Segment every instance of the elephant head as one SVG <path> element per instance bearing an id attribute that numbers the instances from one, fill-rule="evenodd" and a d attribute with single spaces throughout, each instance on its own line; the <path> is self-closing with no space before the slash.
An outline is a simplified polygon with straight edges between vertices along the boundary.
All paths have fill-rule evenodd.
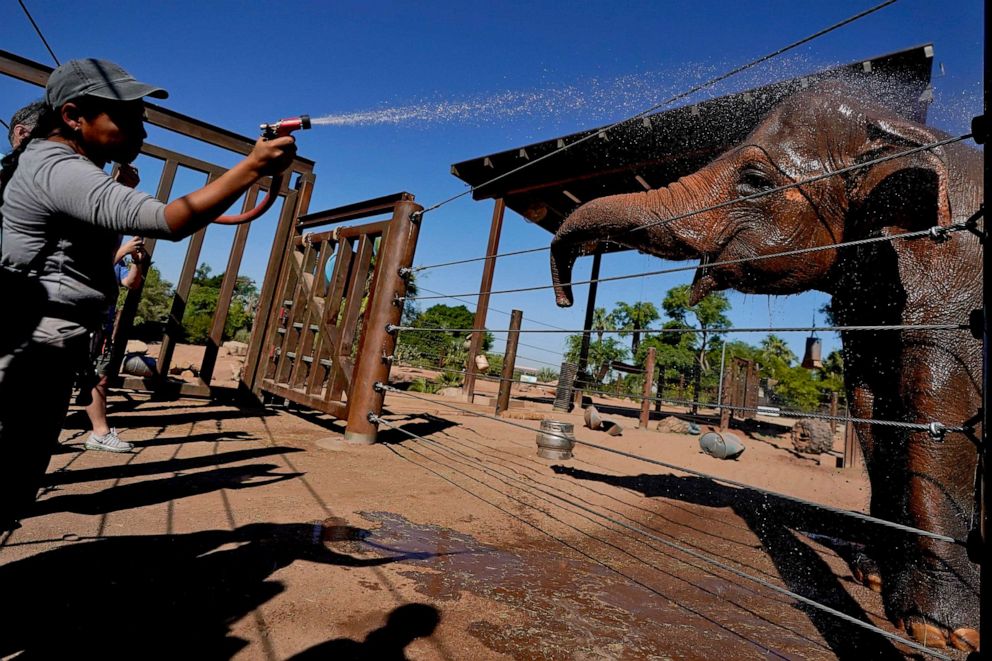
<path id="1" fill-rule="evenodd" d="M 571 276 L 574 261 L 584 245 L 608 241 L 671 260 L 702 259 L 691 289 L 694 303 L 713 290 L 732 288 L 749 293 L 788 294 L 814 289 L 831 294 L 835 319 L 842 325 L 963 324 L 973 310 L 983 307 L 981 249 L 975 236 L 960 231 L 943 244 L 926 237 L 833 249 L 831 245 L 868 237 L 894 235 L 964 221 L 983 201 L 981 153 L 955 143 L 885 160 L 890 156 L 941 140 L 945 136 L 873 104 L 841 84 L 830 83 L 795 94 L 774 108 L 743 143 L 663 189 L 600 198 L 582 205 L 565 220 L 551 243 L 551 271 L 559 307 L 572 305 Z M 844 332 L 845 381 L 851 413 L 856 418 L 905 421 L 944 421 L 963 426 L 981 409 L 981 344 L 965 332 L 909 330 L 865 333 Z M 925 432 L 856 423 L 871 484 L 871 513 L 879 517 L 964 540 L 974 524 L 977 455 L 971 438 L 955 432 L 938 442 Z M 879 576 L 867 576 L 868 582 L 882 585 L 887 614 L 925 644 L 970 649 L 978 646 L 978 569 L 960 546 L 907 536 L 876 542 Z M 799 254 L 779 254 L 809 248 L 819 249 Z"/>
<path id="2" fill-rule="evenodd" d="M 610 241 L 664 258 L 680 260 L 700 257 L 707 261 L 745 260 L 801 248 L 835 244 L 864 229 L 850 226 L 853 215 L 870 212 L 869 200 L 879 201 L 880 186 L 886 187 L 887 224 L 917 227 L 951 223 L 945 160 L 939 148 L 766 195 L 757 194 L 932 142 L 935 132 L 860 100 L 844 85 L 829 83 L 792 96 L 776 107 L 741 145 L 729 150 L 705 167 L 660 189 L 599 198 L 582 205 L 565 220 L 551 243 L 551 272 L 558 306 L 567 307 L 574 302 L 570 285 L 572 266 L 582 244 Z M 812 289 L 833 292 L 837 251 L 827 251 L 757 260 L 699 270 L 691 291 L 697 301 L 713 290 L 731 288 L 750 293 L 789 294 Z"/>

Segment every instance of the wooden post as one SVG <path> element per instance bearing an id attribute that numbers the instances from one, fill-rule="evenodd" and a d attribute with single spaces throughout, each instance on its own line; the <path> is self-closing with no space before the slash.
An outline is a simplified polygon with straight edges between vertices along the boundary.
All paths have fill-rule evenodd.
<path id="1" fill-rule="evenodd" d="M 496 407 L 496 414 L 498 415 L 509 408 L 517 348 L 522 318 L 522 311 L 514 309 L 511 313 L 510 327 L 507 334 L 506 345 L 503 362 L 502 379 L 500 383 Z"/>
<path id="2" fill-rule="evenodd" d="M 654 347 L 650 347 L 648 351 L 644 376 L 643 393 L 643 398 L 641 403 L 640 422 L 640 428 L 647 429 L 650 417 L 650 401 L 652 386 L 654 379 L 654 371 L 656 355 L 656 351 Z"/>
<path id="3" fill-rule="evenodd" d="M 393 217 L 381 240 L 374 280 L 374 289 L 370 294 L 367 306 L 364 330 L 358 352 L 348 395 L 348 417 L 344 440 L 358 445 L 375 443 L 378 426 L 369 419 L 369 414 L 381 415 L 384 393 L 374 390 L 376 382 L 387 383 L 391 364 L 386 356 L 392 356 L 396 341 L 396 333 L 387 331 L 387 326 L 399 324 L 403 310 L 402 302 L 395 299 L 405 294 L 407 282 L 400 274 L 400 268 L 412 266 L 421 220 L 413 221 L 411 215 L 424 209 L 410 198 L 396 203 Z"/>
<path id="4" fill-rule="evenodd" d="M 130 336 L 135 315 L 142 296 L 143 289 L 154 251 L 156 240 L 152 238 L 145 238 L 145 249 L 148 259 L 140 268 L 142 276 L 141 283 L 135 288 L 128 291 L 114 330 L 110 368 L 110 377 L 116 377 L 125 354 L 127 341 Z M 165 164 L 158 183 L 156 198 L 162 202 L 167 202 L 170 198 L 178 168 L 178 162 L 174 160 L 168 160 Z"/>
<path id="5" fill-rule="evenodd" d="M 862 462 L 862 456 L 861 449 L 853 422 L 847 422 L 845 428 L 844 447 L 843 464 L 842 468 L 848 469 L 860 466 Z"/>
<path id="6" fill-rule="evenodd" d="M 485 326 L 496 261 L 505 209 L 505 204 L 502 198 L 497 198 L 495 202 L 483 271 L 473 326 L 477 329 L 483 329 Z M 472 334 L 467 360 L 465 379 L 463 385 L 463 391 L 466 401 L 473 402 L 474 392 L 477 370 L 475 359 L 478 354 L 482 344 L 484 332 L 480 331 Z"/>
<path id="7" fill-rule="evenodd" d="M 597 249 L 594 253 L 590 277 L 590 281 L 585 316 L 583 327 L 585 332 L 581 341 L 577 375 L 578 375 L 576 386 L 584 382 L 587 375 L 589 354 L 591 341 L 591 328 L 595 312 L 602 253 Z M 576 387 L 573 394 L 573 401 L 576 408 L 581 408 L 583 391 L 582 387 Z"/>

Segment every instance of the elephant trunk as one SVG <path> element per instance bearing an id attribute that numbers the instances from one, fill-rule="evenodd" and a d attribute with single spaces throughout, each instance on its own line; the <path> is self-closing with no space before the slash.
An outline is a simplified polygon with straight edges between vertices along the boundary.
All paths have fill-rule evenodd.
<path id="1" fill-rule="evenodd" d="M 582 251 L 589 252 L 595 244 L 612 243 L 625 246 L 667 259 L 680 260 L 690 259 L 716 250 L 713 233 L 707 226 L 705 214 L 696 215 L 670 222 L 666 221 L 699 207 L 692 191 L 698 188 L 692 181 L 702 173 L 697 173 L 673 183 L 667 188 L 637 193 L 614 195 L 596 199 L 582 205 L 566 218 L 551 242 L 550 266 L 557 306 L 570 307 L 574 302 L 571 284 L 573 264 Z"/>

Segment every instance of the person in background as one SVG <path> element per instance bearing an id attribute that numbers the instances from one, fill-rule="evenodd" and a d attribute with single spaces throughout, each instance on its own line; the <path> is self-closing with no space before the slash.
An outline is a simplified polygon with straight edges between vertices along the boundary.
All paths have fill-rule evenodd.
<path id="1" fill-rule="evenodd" d="M 115 300 L 108 308 L 103 327 L 91 333 L 90 348 L 91 361 L 86 366 L 87 374 L 80 381 L 80 393 L 76 404 L 85 404 L 85 410 L 92 430 L 85 444 L 86 449 L 114 452 L 130 452 L 134 445 L 120 439 L 116 428 L 110 427 L 107 415 L 107 386 L 113 348 L 112 341 L 117 309 Z M 133 237 L 121 245 L 115 256 L 115 276 L 119 285 L 129 289 L 138 288 L 143 281 L 142 266 L 149 260 L 144 248 L 144 240 L 139 237 Z M 125 259 L 130 255 L 130 262 L 125 265 Z M 96 381 L 89 390 L 89 384 Z"/>
<path id="2" fill-rule="evenodd" d="M 8 135 L 8 139 L 12 149 L 16 151 L 19 146 L 28 136 L 37 124 L 39 116 L 44 106 L 44 101 L 38 100 L 26 106 L 15 112 L 10 121 Z"/>
<path id="3" fill-rule="evenodd" d="M 14 528 L 33 502 L 58 439 L 68 407 L 75 373 L 87 356 L 89 333 L 100 327 L 110 301 L 118 295 L 112 262 L 121 234 L 176 240 L 187 237 L 216 219 L 259 179 L 286 171 L 296 154 L 292 136 L 259 140 L 246 158 L 204 187 L 166 204 L 113 180 L 103 169 L 110 162 L 129 164 L 139 155 L 145 137 L 143 97 L 167 98 L 167 91 L 138 81 L 118 65 L 104 60 L 80 59 L 66 62 L 53 71 L 46 86 L 45 102 L 35 128 L 4 161 L 0 176 L 2 243 L 0 247 L 0 288 L 12 317 L 0 330 L 0 530 Z"/>

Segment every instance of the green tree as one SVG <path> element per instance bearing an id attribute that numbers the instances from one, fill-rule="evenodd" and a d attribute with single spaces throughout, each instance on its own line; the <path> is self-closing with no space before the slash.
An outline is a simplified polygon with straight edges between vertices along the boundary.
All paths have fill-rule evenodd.
<path id="1" fill-rule="evenodd" d="M 622 361 L 628 357 L 628 350 L 618 339 L 609 337 L 602 340 L 594 340 L 589 343 L 588 365 L 590 372 L 594 374 L 594 378 L 597 383 L 602 383 L 613 361 Z M 565 360 L 572 363 L 579 364 L 583 334 L 575 334 L 567 337 L 566 344 Z"/>
<path id="2" fill-rule="evenodd" d="M 835 350 L 830 353 L 823 361 L 822 367 L 818 369 L 819 381 L 819 386 L 822 391 L 827 394 L 837 392 L 841 401 L 845 400 L 844 366 L 842 352 Z"/>
<path id="3" fill-rule="evenodd" d="M 431 361 L 443 367 L 454 365 L 463 368 L 466 355 L 465 345 L 469 335 L 463 332 L 440 330 L 409 330 L 400 333 L 397 352 L 400 357 L 405 360 L 413 359 Z M 414 328 L 435 329 L 465 329 L 472 328 L 475 314 L 464 305 L 454 306 L 438 304 L 416 314 L 407 325 Z M 483 335 L 481 351 L 489 351 L 493 344 L 493 334 L 487 331 Z"/>
<path id="4" fill-rule="evenodd" d="M 699 330 L 694 341 L 698 368 L 695 372 L 694 390 L 697 399 L 701 390 L 703 375 L 710 372 L 710 365 L 707 354 L 710 340 L 715 340 L 721 331 L 730 327 L 731 323 L 726 313 L 730 308 L 729 300 L 723 292 L 713 292 L 694 304 L 690 304 L 691 289 L 689 285 L 681 285 L 670 289 L 662 303 L 662 307 L 670 319 L 685 328 L 694 328 Z M 695 319 L 695 325 L 690 324 L 690 315 Z M 698 409 L 694 404 L 693 413 Z"/>
<path id="5" fill-rule="evenodd" d="M 207 264 L 202 262 L 195 271 L 192 285 L 187 299 L 183 317 L 185 341 L 195 344 L 207 343 L 217 309 L 225 273 L 211 276 L 212 268 Z M 235 282 L 221 340 L 231 339 L 240 331 L 248 332 L 251 328 L 258 301 L 258 290 L 253 280 L 245 276 L 236 276 Z"/>
<path id="6" fill-rule="evenodd" d="M 613 329 L 621 330 L 621 336 L 631 335 L 631 353 L 636 355 L 640 341 L 641 334 L 640 330 L 648 328 L 650 324 L 659 319 L 660 315 L 653 303 L 647 302 L 636 302 L 632 304 L 619 301 L 609 317 L 613 325 Z M 602 341 L 602 333 L 598 334 Z"/>
<path id="7" fill-rule="evenodd" d="M 769 334 L 761 342 L 762 357 L 766 359 L 774 358 L 782 361 L 787 367 L 798 360 L 797 356 L 793 353 L 784 339 L 773 334 Z"/>
<path id="8" fill-rule="evenodd" d="M 608 331 L 613 331 L 617 330 L 613 315 L 607 312 L 605 308 L 600 307 L 594 309 L 591 330 L 596 331 L 598 341 L 603 341 L 604 332 Z"/>
<path id="9" fill-rule="evenodd" d="M 148 269 L 142 290 L 142 295 L 138 305 L 134 319 L 134 337 L 149 339 L 160 334 L 170 311 L 173 292 L 172 284 L 163 279 L 158 268 L 151 264 Z M 118 308 L 122 305 L 127 295 L 127 290 L 122 288 L 119 293 Z"/>

